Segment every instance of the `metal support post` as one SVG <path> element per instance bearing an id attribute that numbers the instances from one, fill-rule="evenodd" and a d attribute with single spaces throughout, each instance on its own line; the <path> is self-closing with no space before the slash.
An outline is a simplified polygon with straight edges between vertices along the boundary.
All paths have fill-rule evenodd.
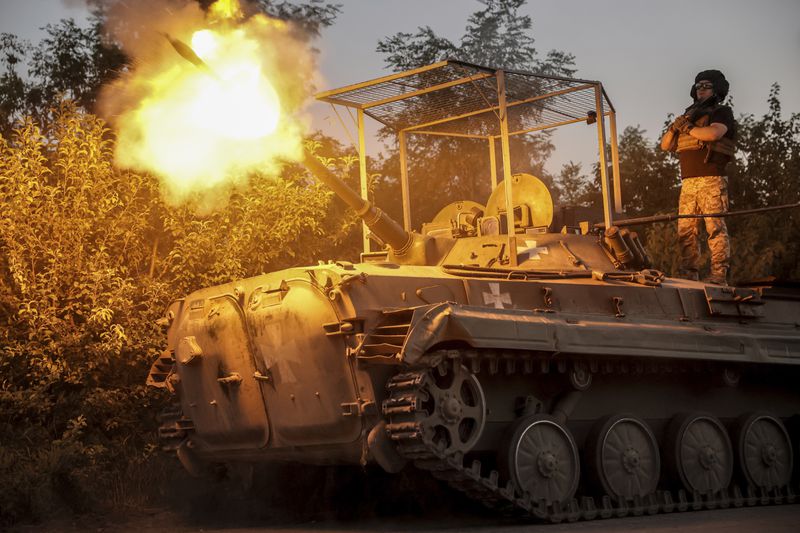
<path id="1" fill-rule="evenodd" d="M 491 190 L 494 191 L 497 186 L 497 180 L 496 157 L 495 138 L 490 136 L 488 140 L 489 146 L 490 169 L 491 183 Z"/>
<path id="2" fill-rule="evenodd" d="M 400 131 L 398 135 L 400 166 L 400 177 L 403 212 L 403 226 L 406 231 L 411 231 L 410 206 L 410 201 L 409 186 L 407 164 L 406 139 L 406 135 L 405 131 Z"/>
<path id="3" fill-rule="evenodd" d="M 518 266 L 513 204 L 512 183 L 510 158 L 509 133 L 506 96 L 505 78 L 503 70 L 498 70 L 496 73 L 498 88 L 498 101 L 501 135 L 501 146 L 503 170 L 503 180 L 505 184 L 505 196 L 508 242 L 509 266 L 514 267 Z"/>
<path id="4" fill-rule="evenodd" d="M 603 201 L 603 208 L 605 227 L 607 228 L 611 226 L 613 222 L 609 192 L 609 185 L 607 167 L 604 112 L 603 105 L 602 85 L 598 83 L 595 87 L 595 96 L 597 119 L 597 124 L 599 151 L 599 159 L 601 178 L 601 186 Z"/>
<path id="5" fill-rule="evenodd" d="M 613 111 L 609 113 L 609 121 L 611 141 L 611 150 L 613 177 L 614 205 L 614 212 L 617 214 L 622 214 L 622 193 L 620 173 L 619 162 L 618 143 L 618 139 L 616 123 L 616 115 Z"/>
<path id="6" fill-rule="evenodd" d="M 364 125 L 364 113 L 362 109 L 358 109 L 357 113 L 358 129 L 359 155 L 360 189 L 362 199 L 368 200 L 368 179 L 366 165 L 366 151 Z M 363 249 L 364 253 L 370 253 L 370 241 L 368 236 L 369 230 L 365 223 L 362 222 L 362 235 Z"/>

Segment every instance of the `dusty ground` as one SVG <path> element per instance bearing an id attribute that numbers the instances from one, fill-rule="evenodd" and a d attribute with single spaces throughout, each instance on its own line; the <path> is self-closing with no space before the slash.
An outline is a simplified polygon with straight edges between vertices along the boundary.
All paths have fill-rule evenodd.
<path id="1" fill-rule="evenodd" d="M 224 523 L 214 519 L 197 520 L 171 511 L 147 510 L 135 515 L 123 515 L 116 517 L 87 517 L 66 521 L 54 521 L 34 526 L 25 526 L 13 530 L 25 533 L 44 532 L 209 532 L 248 533 L 257 531 L 276 533 L 300 533 L 309 531 L 324 531 L 330 533 L 361 532 L 411 532 L 458 531 L 487 533 L 578 532 L 608 533 L 621 531 L 632 532 L 641 531 L 656 532 L 719 533 L 733 532 L 796 533 L 800 528 L 800 505 L 780 506 L 665 514 L 654 516 L 552 525 L 542 525 L 511 521 L 470 513 L 465 516 L 427 518 L 416 516 L 394 517 L 383 519 L 372 518 L 364 520 L 353 519 L 344 521 L 331 519 L 278 523 L 251 521 Z"/>
<path id="2" fill-rule="evenodd" d="M 246 533 L 256 531 L 298 533 L 307 531 L 346 532 L 405 532 L 462 531 L 489 533 L 512 533 L 581 531 L 602 532 L 631 531 L 671 531 L 711 533 L 751 531 L 766 532 L 800 532 L 800 504 L 671 514 L 555 525 L 543 525 L 502 517 L 439 483 L 426 474 L 409 468 L 397 476 L 383 475 L 379 472 L 330 467 L 310 469 L 287 465 L 260 471 L 255 477 L 254 484 L 245 491 L 236 479 L 209 481 L 177 476 L 172 478 L 150 507 L 131 507 L 107 510 L 103 513 L 85 514 L 73 518 L 56 517 L 38 524 L 18 525 L 9 530 L 25 533 L 54 532 L 227 532 Z"/>

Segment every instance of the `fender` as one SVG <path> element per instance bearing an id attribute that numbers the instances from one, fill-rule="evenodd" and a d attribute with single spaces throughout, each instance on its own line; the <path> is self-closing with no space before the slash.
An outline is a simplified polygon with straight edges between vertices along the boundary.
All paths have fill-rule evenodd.
<path id="1" fill-rule="evenodd" d="M 470 347 L 595 355 L 640 356 L 659 358 L 706 358 L 712 360 L 748 361 L 758 363 L 800 364 L 800 340 L 791 335 L 756 335 L 745 332 L 734 323 L 729 326 L 718 326 L 708 329 L 702 322 L 681 322 L 665 320 L 644 320 L 630 321 L 600 316 L 594 318 L 563 313 L 543 313 L 529 310 L 495 309 L 450 303 L 443 303 L 415 309 L 410 328 L 399 358 L 410 366 L 418 363 L 425 353 L 440 344 L 457 341 L 469 343 Z"/>

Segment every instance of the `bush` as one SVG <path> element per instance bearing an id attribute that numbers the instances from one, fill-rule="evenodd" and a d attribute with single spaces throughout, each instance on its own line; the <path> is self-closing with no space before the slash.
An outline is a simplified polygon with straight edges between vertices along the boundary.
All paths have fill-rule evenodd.
<path id="1" fill-rule="evenodd" d="M 297 168 L 289 170 L 283 180 L 255 175 L 246 189 L 232 192 L 225 207 L 201 216 L 189 205 L 171 208 L 160 199 L 158 181 L 152 176 L 120 170 L 113 166 L 113 138 L 101 120 L 64 101 L 52 114 L 52 122 L 40 126 L 28 119 L 7 139 L 0 137 L 0 367 L 0 524 L 42 518 L 54 512 L 137 504 L 158 493 L 164 467 L 157 451 L 155 415 L 166 399 L 143 385 L 146 375 L 166 339 L 156 322 L 170 300 L 194 289 L 321 258 L 320 253 L 354 249 L 358 242 L 355 220 L 341 215 L 330 194 L 314 184 Z"/>

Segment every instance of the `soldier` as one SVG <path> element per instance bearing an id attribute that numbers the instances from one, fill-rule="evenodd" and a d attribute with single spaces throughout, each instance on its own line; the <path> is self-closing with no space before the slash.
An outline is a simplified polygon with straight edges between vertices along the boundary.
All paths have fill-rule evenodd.
<path id="1" fill-rule="evenodd" d="M 679 207 L 679 214 L 704 214 L 728 212 L 728 184 L 725 168 L 735 153 L 736 126 L 731 108 L 720 104 L 728 94 L 729 83 L 718 69 L 699 72 L 689 93 L 695 102 L 672 123 L 661 139 L 661 149 L 678 152 L 682 180 Z M 730 260 L 730 242 L 724 218 L 707 218 L 703 219 L 678 219 L 678 235 L 681 257 L 681 277 L 697 281 L 700 257 L 698 236 L 701 220 L 705 222 L 711 256 L 711 274 L 704 281 L 726 286 Z"/>

